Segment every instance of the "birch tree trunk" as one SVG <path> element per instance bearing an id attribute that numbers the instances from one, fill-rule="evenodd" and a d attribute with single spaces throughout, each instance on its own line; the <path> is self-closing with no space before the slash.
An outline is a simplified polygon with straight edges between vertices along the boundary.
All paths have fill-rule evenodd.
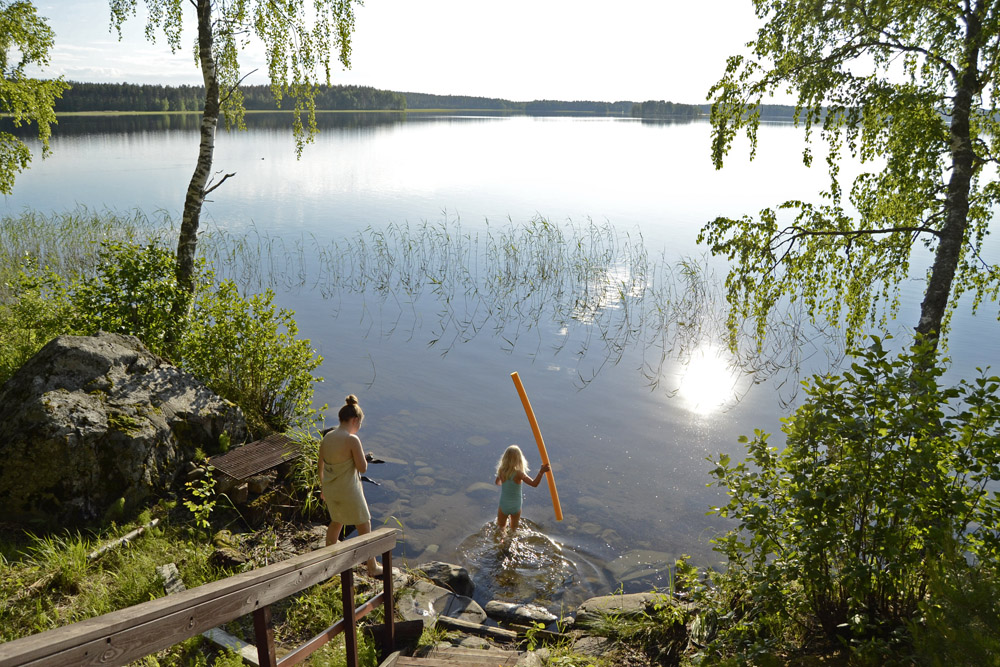
<path id="1" fill-rule="evenodd" d="M 978 12 L 970 13 L 965 40 L 967 45 L 965 67 L 959 77 L 951 114 L 950 133 L 951 137 L 952 166 L 945 204 L 945 221 L 939 233 L 938 244 L 922 304 L 919 322 L 915 329 L 917 334 L 933 340 L 935 347 L 945 319 L 952 288 L 969 222 L 969 197 L 975 166 L 976 156 L 971 136 L 970 119 L 974 97 L 981 87 L 979 72 L 979 50 L 978 46 L 980 26 Z"/>
<path id="2" fill-rule="evenodd" d="M 204 110 L 200 128 L 200 143 L 197 163 L 186 193 L 178 244 L 176 275 L 179 285 L 191 295 L 194 290 L 194 276 L 200 215 L 213 163 L 215 137 L 220 114 L 220 94 L 216 63 L 213 52 L 212 0 L 197 0 L 196 6 L 198 21 L 198 52 L 206 93 Z"/>

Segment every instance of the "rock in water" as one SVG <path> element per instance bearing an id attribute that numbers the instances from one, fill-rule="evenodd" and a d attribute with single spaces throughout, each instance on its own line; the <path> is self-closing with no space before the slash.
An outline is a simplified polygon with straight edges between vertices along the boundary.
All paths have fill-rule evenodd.
<path id="1" fill-rule="evenodd" d="M 457 565 L 436 561 L 416 565 L 413 569 L 423 574 L 437 585 L 463 596 L 471 597 L 474 591 L 474 585 L 467 569 Z"/>
<path id="2" fill-rule="evenodd" d="M 7 519 L 81 524 L 100 517 L 121 497 L 129 509 L 171 484 L 198 447 L 212 452 L 224 432 L 236 443 L 246 438 L 246 422 L 239 408 L 214 394 L 193 376 L 149 352 L 135 337 L 101 333 L 94 337 L 61 336 L 49 342 L 0 388 L 0 504 Z"/>

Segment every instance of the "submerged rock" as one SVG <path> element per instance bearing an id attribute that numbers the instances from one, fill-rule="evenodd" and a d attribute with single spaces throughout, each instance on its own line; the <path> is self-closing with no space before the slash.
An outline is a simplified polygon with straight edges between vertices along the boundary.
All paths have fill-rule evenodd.
<path id="1" fill-rule="evenodd" d="M 460 566 L 439 561 L 433 561 L 416 565 L 414 569 L 422 573 L 429 579 L 438 585 L 460 595 L 471 597 L 474 590 L 474 585 L 467 569 Z"/>
<path id="2" fill-rule="evenodd" d="M 164 489 L 176 479 L 198 448 L 213 451 L 224 432 L 236 443 L 246 437 L 246 422 L 239 408 L 210 391 L 192 375 L 151 354 L 135 337 L 103 333 L 91 337 L 61 336 L 51 341 L 0 387 L 0 504 L 8 520 L 37 520 L 74 524 L 99 518 L 121 497 L 127 510 Z"/>

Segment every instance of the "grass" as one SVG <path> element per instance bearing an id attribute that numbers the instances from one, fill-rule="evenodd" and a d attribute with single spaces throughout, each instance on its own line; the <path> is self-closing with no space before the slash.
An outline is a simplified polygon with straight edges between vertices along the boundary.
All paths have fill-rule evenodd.
<path id="1" fill-rule="evenodd" d="M 186 510 L 167 501 L 129 523 L 86 533 L 78 532 L 44 535 L 26 534 L 7 529 L 2 535 L 3 556 L 0 567 L 0 643 L 139 604 L 165 594 L 155 567 L 172 562 L 176 564 L 186 587 L 191 588 L 235 574 L 233 570 L 212 566 L 210 558 L 213 549 L 207 532 L 194 527 Z M 272 605 L 275 640 L 278 646 L 294 647 L 320 633 L 343 615 L 339 576 Z M 227 657 L 196 637 L 146 659 L 145 664 L 227 664 Z M 87 555 L 97 547 L 145 523 L 154 514 L 162 521 L 131 542 L 92 560 Z M 246 535 L 245 551 L 252 558 L 245 568 L 258 567 L 272 560 L 269 550 L 252 546 L 256 541 L 267 542 L 266 530 Z M 312 665 L 344 665 L 343 639 L 337 639 L 312 659 Z M 253 643 L 252 621 L 248 615 L 226 625 L 228 632 Z M 375 648 L 370 639 L 359 635 L 360 664 L 375 667 Z M 358 605 L 376 592 L 366 579 L 356 579 Z M 221 512 L 214 514 L 212 531 L 229 521 L 231 517 Z M 366 617 L 366 622 L 378 622 L 381 609 Z"/>

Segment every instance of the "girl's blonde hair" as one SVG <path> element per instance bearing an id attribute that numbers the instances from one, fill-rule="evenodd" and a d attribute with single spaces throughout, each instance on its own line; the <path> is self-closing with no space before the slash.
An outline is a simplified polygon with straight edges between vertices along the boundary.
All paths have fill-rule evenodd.
<path id="1" fill-rule="evenodd" d="M 511 479 L 518 471 L 527 474 L 529 469 L 527 460 L 520 449 L 517 445 L 511 445 L 505 451 L 497 465 L 496 475 L 502 482 Z"/>

